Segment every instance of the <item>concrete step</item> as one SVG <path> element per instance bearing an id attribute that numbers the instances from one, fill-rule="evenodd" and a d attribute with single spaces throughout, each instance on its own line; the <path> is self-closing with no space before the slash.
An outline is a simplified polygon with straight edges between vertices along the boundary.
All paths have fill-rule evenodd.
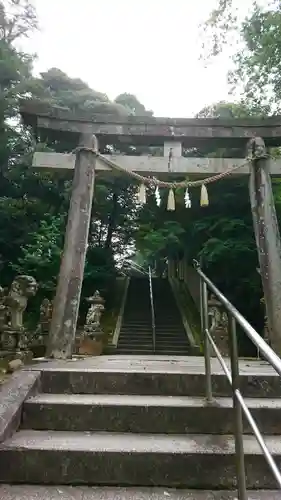
<path id="1" fill-rule="evenodd" d="M 102 431 L 119 432 L 183 434 L 187 433 L 216 434 L 230 434 L 234 432 L 232 398 L 217 398 L 214 404 L 207 406 L 205 398 L 193 397 L 145 396 L 97 395 L 40 394 L 25 401 L 22 424 L 23 428 L 38 430 L 85 431 Z M 281 399 L 247 398 L 246 402 L 262 434 L 281 435 Z M 245 420 L 244 425 L 244 432 L 250 434 L 252 430 Z"/>
<path id="2" fill-rule="evenodd" d="M 110 485 L 139 486 L 161 486 L 209 489 L 234 489 L 236 485 L 235 450 L 233 436 L 201 435 L 196 434 L 184 435 L 164 435 L 75 432 L 43 431 L 28 431 L 24 430 L 19 432 L 0 446 L 0 482 L 11 484 L 17 483 L 36 484 Z M 272 489 L 276 487 L 275 482 L 254 436 L 244 436 L 244 446 L 247 482 L 247 488 L 264 489 Z M 266 436 L 266 442 L 270 452 L 274 454 L 277 467 L 281 467 L 281 442 L 274 436 Z"/>
<path id="3" fill-rule="evenodd" d="M 178 350 L 174 348 L 173 350 L 172 348 L 158 349 L 156 347 L 155 354 L 160 355 L 170 355 L 175 357 L 180 356 L 187 356 L 191 354 L 191 350 L 188 348 L 179 348 Z"/>
<path id="4" fill-rule="evenodd" d="M 145 337 L 131 338 L 123 336 L 119 338 L 118 342 L 118 346 L 127 345 L 137 346 L 139 344 L 149 344 L 151 345 L 153 341 L 152 340 L 152 336 L 150 335 L 149 337 Z"/>
<path id="5" fill-rule="evenodd" d="M 139 343 L 152 343 L 152 334 L 148 335 L 142 335 L 134 336 L 131 338 L 127 335 L 123 335 L 119 337 L 118 344 L 122 344 L 122 342 L 128 344 L 136 345 Z"/>
<path id="6" fill-rule="evenodd" d="M 178 321 L 173 322 L 169 323 L 168 322 L 164 324 L 160 324 L 156 322 L 156 327 L 159 331 L 168 332 L 172 329 L 173 330 L 177 330 L 184 331 L 184 328 L 182 323 Z"/>
<path id="7" fill-rule="evenodd" d="M 116 354 L 129 355 L 170 355 L 175 357 L 182 356 L 187 356 L 191 354 L 191 349 L 189 348 L 179 348 L 178 350 L 170 348 L 162 349 L 156 349 L 155 352 L 152 347 L 148 349 L 147 348 L 143 348 L 140 346 L 133 347 L 131 346 L 125 347 L 121 346 L 116 348 Z"/>
<path id="8" fill-rule="evenodd" d="M 170 340 L 162 340 L 161 338 L 160 339 L 156 336 L 156 345 L 165 348 L 173 348 L 171 347 L 180 348 L 184 348 L 189 347 L 189 344 L 187 340 L 183 340 L 175 338 L 176 339 Z"/>
<path id="9" fill-rule="evenodd" d="M 174 337 L 186 338 L 185 330 L 181 329 L 172 328 L 165 331 L 162 330 L 158 328 L 155 328 L 156 332 L 159 337 L 168 338 L 176 338 Z M 139 327 L 137 328 L 125 326 L 121 328 L 120 332 L 125 333 L 129 335 L 137 334 L 141 335 L 142 334 L 148 334 L 148 333 L 152 334 L 152 328 L 151 326 L 147 327 Z"/>
<path id="10" fill-rule="evenodd" d="M 150 328 L 151 329 L 136 330 L 132 329 L 128 330 L 124 329 L 121 329 L 119 338 L 123 337 L 135 339 L 144 338 L 151 338 L 152 336 L 152 329 Z"/>
<path id="11" fill-rule="evenodd" d="M 152 330 L 152 326 L 151 321 L 150 323 L 138 325 L 129 324 L 125 323 L 121 326 L 121 331 L 125 331 L 129 332 L 133 331 L 140 332 L 147 331 L 151 332 Z"/>
<path id="12" fill-rule="evenodd" d="M 171 352 L 171 356 L 174 351 L 181 352 L 183 352 L 183 356 L 187 352 L 189 351 L 190 347 L 188 343 L 178 343 L 176 342 L 163 344 L 163 343 L 156 341 L 156 350 L 160 352 L 161 351 L 167 351 L 167 353 Z"/>
<path id="13" fill-rule="evenodd" d="M 131 349 L 137 348 L 140 346 L 145 347 L 149 347 L 150 349 L 153 345 L 153 342 L 151 338 L 149 339 L 138 339 L 138 341 L 133 342 L 129 341 L 131 340 L 127 338 L 122 341 L 123 342 L 119 341 L 117 347 L 120 348 L 133 348 Z"/>
<path id="14" fill-rule="evenodd" d="M 153 355 L 154 353 L 153 347 L 149 348 L 134 347 L 136 348 L 129 347 L 127 348 L 122 347 L 118 348 L 117 346 L 116 353 L 116 354 L 125 355 Z"/>
<path id="15" fill-rule="evenodd" d="M 177 344 L 180 345 L 184 345 L 188 344 L 188 340 L 187 337 L 178 337 L 176 336 L 172 338 L 166 338 L 162 336 L 158 335 L 156 335 L 156 339 L 157 343 L 164 345 L 173 345 Z"/>
<path id="16" fill-rule="evenodd" d="M 152 348 L 153 347 L 153 343 L 152 338 L 146 339 L 138 339 L 138 341 L 134 342 L 130 342 L 132 341 L 128 338 L 124 338 L 122 341 L 118 342 L 117 348 L 130 348 L 134 349 L 139 347 L 140 346 Z"/>
<path id="17" fill-rule="evenodd" d="M 175 335 L 179 335 L 181 336 L 185 334 L 185 331 L 182 325 L 174 325 L 170 327 L 164 328 L 160 327 L 157 325 L 155 326 L 156 330 L 159 334 L 164 336 L 167 335 L 171 335 L 171 336 Z"/>
<path id="18" fill-rule="evenodd" d="M 152 329 L 151 327 L 149 328 L 135 329 L 131 327 L 130 328 L 124 327 L 125 328 L 121 328 L 120 332 L 120 336 L 121 334 L 130 336 L 134 337 L 150 335 L 151 337 L 152 333 Z"/>
<path id="19" fill-rule="evenodd" d="M 176 362 L 171 357 L 163 356 L 145 356 L 131 359 L 131 351 L 128 357 L 108 358 L 104 356 L 93 360 L 69 362 L 65 365 L 61 363 L 50 363 L 44 364 L 42 374 L 42 392 L 51 393 L 98 394 L 121 394 L 187 396 L 204 396 L 206 383 L 204 371 L 204 357 L 186 356 Z M 266 363 L 243 361 L 241 365 L 241 391 L 245 397 L 263 397 L 274 398 L 281 397 L 281 386 L 279 376 L 270 369 Z M 212 377 L 213 395 L 218 396 L 230 396 L 231 392 L 229 384 L 221 370 L 216 359 L 212 359 Z"/>
<path id="20" fill-rule="evenodd" d="M 213 491 L 181 490 L 157 488 L 130 488 L 108 487 L 93 487 L 50 486 L 14 485 L 0 485 L 0 496 L 1 500 L 237 500 L 237 491 Z M 264 491 L 248 491 L 248 500 L 280 500 L 280 490 L 268 490 Z"/>
<path id="21" fill-rule="evenodd" d="M 143 316 L 138 318 L 134 317 L 135 318 L 129 318 L 123 317 L 123 325 L 135 326 L 139 326 L 146 325 L 146 324 L 151 326 L 152 318 L 150 313 L 150 316 L 144 317 Z"/>

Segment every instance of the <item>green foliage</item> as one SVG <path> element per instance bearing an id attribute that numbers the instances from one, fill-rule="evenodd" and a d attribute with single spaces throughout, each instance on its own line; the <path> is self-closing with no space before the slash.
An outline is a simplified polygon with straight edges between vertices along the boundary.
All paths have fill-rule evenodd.
<path id="1" fill-rule="evenodd" d="M 240 87 L 242 81 L 244 98 L 255 105 L 265 107 L 266 111 L 280 112 L 281 82 L 280 78 L 281 64 L 281 6 L 280 2 L 274 2 L 269 9 L 266 9 L 255 5 L 251 15 L 247 17 L 242 24 L 240 33 L 243 41 L 243 48 L 237 51 L 234 58 L 235 66 L 234 70 L 230 75 L 230 80 L 234 87 Z"/>
<path id="2" fill-rule="evenodd" d="M 132 104 L 132 96 L 122 98 L 120 102 L 111 102 L 105 94 L 95 91 L 80 79 L 70 78 L 59 69 L 53 68 L 45 72 L 38 78 L 32 77 L 32 57 L 22 53 L 13 44 L 36 27 L 36 18 L 34 10 L 28 0 L 11 0 L 5 3 L 0 1 L 0 205 L 0 253 L 1 285 L 9 285 L 16 272 L 32 274 L 40 282 L 41 295 L 54 296 L 61 254 L 71 187 L 71 180 L 66 178 L 64 173 L 34 171 L 30 168 L 34 144 L 28 129 L 20 124 L 18 118 L 19 100 L 27 95 L 40 98 L 53 105 L 65 107 L 75 112 L 87 111 L 128 115 Z M 83 293 L 90 296 L 98 286 L 105 287 L 115 279 L 116 258 L 128 253 L 135 230 L 135 222 L 136 212 L 134 200 L 135 187 L 130 185 L 125 178 L 117 178 L 102 182 L 96 181 L 95 192 L 95 209 L 92 216 L 85 274 Z M 41 144 L 39 148 L 54 151 L 68 151 L 77 145 L 63 142 L 49 141 L 47 145 Z M 142 105 L 134 97 L 134 104 Z"/>
<path id="3" fill-rule="evenodd" d="M 56 283 L 59 270 L 63 243 L 63 237 L 66 217 L 56 216 L 49 216 L 49 214 L 44 214 L 44 220 L 42 220 L 37 231 L 30 236 L 29 240 L 21 249 L 21 256 L 13 267 L 15 272 L 21 274 L 33 275 L 39 284 L 41 292 L 48 297 L 52 296 Z"/>
<path id="4" fill-rule="evenodd" d="M 271 112 L 275 113 L 280 112 L 281 85 L 280 81 L 281 59 L 281 29 L 281 5 L 280 0 L 253 0 L 251 8 L 246 11 L 238 0 L 218 0 L 217 8 L 212 11 L 204 26 L 204 55 L 211 55 L 215 56 L 221 53 L 225 46 L 233 45 L 233 57 L 234 69 L 229 72 L 229 81 L 234 92 L 240 94 L 242 102 L 246 103 L 246 107 L 255 114 L 266 115 Z"/>
<path id="5" fill-rule="evenodd" d="M 126 93 L 122 93 L 124 94 L 120 94 L 115 100 L 115 103 L 125 107 L 125 108 L 129 110 L 130 114 L 133 114 L 139 116 L 152 116 L 154 112 L 146 110 L 145 106 L 139 102 L 135 95 L 130 94 Z"/>
<path id="6" fill-rule="evenodd" d="M 202 33 L 204 56 L 206 57 L 217 56 L 229 42 L 232 33 L 236 32 L 238 19 L 237 12 L 237 5 L 235 0 L 217 0 L 216 6 L 210 13 L 206 21 L 202 27 Z"/>
<path id="7" fill-rule="evenodd" d="M 53 105 L 65 107 L 76 113 L 86 111 L 91 111 L 94 113 L 98 113 L 122 115 L 128 115 L 129 113 L 126 107 L 118 103 L 112 103 L 105 94 L 96 91 L 92 89 L 84 82 L 77 78 L 70 78 L 63 72 L 56 68 L 52 68 L 46 72 L 41 73 L 41 79 L 37 82 L 41 87 L 41 99 L 46 101 Z"/>

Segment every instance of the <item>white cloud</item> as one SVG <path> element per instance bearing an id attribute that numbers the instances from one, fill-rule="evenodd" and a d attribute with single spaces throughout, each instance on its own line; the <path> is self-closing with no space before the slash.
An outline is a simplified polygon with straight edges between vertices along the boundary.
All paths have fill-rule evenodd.
<path id="1" fill-rule="evenodd" d="M 72 77 L 80 77 L 96 90 L 107 93 L 112 100 L 120 93 L 127 92 L 135 94 L 146 107 L 153 109 L 156 115 L 186 117 L 191 116 L 204 106 L 218 100 L 227 98 L 227 89 L 226 77 L 229 61 L 226 55 L 206 70 L 199 58 L 201 44 L 198 26 L 204 20 L 214 4 L 216 0 L 205 0 L 198 2 L 191 0 L 78 0 L 35 0 L 41 30 L 25 42 L 25 49 L 39 54 L 35 67 L 37 73 L 52 67 L 58 67 Z"/>

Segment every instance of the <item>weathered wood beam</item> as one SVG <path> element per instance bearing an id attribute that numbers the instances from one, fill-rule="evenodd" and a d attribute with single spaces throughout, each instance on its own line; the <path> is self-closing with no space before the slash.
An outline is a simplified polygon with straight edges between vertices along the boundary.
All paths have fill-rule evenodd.
<path id="1" fill-rule="evenodd" d="M 176 175 L 189 175 L 193 177 L 198 177 L 214 175 L 227 171 L 237 165 L 245 165 L 246 159 L 226 158 L 195 158 L 173 157 L 170 163 L 170 171 L 168 171 L 168 159 L 165 157 L 113 155 L 106 155 L 106 158 L 117 163 L 127 170 L 136 172 L 145 175 L 155 175 L 159 174 Z M 75 163 L 75 154 L 48 153 L 36 152 L 33 158 L 33 167 L 37 168 L 67 170 L 73 170 Z M 268 160 L 268 167 L 271 175 L 276 176 L 281 176 L 281 159 L 271 160 Z M 112 170 L 103 162 L 101 158 L 97 158 L 96 171 L 105 171 L 112 172 Z M 249 165 L 241 167 L 231 175 L 249 175 L 250 171 Z"/>
<path id="2" fill-rule="evenodd" d="M 127 138 L 133 142 L 148 142 L 152 143 L 169 138 L 173 140 L 180 140 L 184 144 L 207 140 L 208 142 L 220 139 L 224 142 L 235 141 L 246 143 L 251 137 L 260 136 L 264 138 L 267 143 L 281 144 L 281 117 L 237 119 L 223 119 L 219 118 L 211 119 L 190 119 L 125 116 L 103 115 L 89 111 L 76 113 L 64 108 L 51 107 L 43 103 L 28 100 L 21 103 L 21 114 L 25 123 L 40 129 L 47 129 L 60 132 L 81 133 L 91 133 L 100 137 L 104 136 L 113 139 Z"/>
<path id="3" fill-rule="evenodd" d="M 46 356 L 51 358 L 62 359 L 70 358 L 73 351 L 83 278 L 92 205 L 95 176 L 95 170 L 96 156 L 90 151 L 91 147 L 97 151 L 97 139 L 91 135 L 82 135 L 80 139 L 80 146 L 85 148 L 77 151 L 71 197 L 63 251 L 52 316 Z"/>
<path id="4" fill-rule="evenodd" d="M 249 142 L 253 148 L 253 159 L 251 163 L 251 170 L 249 182 L 250 195 L 255 235 L 258 253 L 267 316 L 270 342 L 272 347 L 280 357 L 281 353 L 281 241 L 270 176 L 270 161 L 266 156 L 266 150 L 264 142 L 261 138 L 256 138 Z"/>

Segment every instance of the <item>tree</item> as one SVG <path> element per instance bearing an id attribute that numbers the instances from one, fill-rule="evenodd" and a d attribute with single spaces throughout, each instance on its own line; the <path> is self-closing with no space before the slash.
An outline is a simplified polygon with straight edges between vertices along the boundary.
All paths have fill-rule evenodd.
<path id="1" fill-rule="evenodd" d="M 146 110 L 145 106 L 139 102 L 139 101 L 136 96 L 128 93 L 123 93 L 116 97 L 115 102 L 115 103 L 123 106 L 127 109 L 128 109 L 130 113 L 139 116 L 152 116 L 153 112 L 150 110 Z"/>
<path id="2" fill-rule="evenodd" d="M 94 113 L 98 113 L 122 115 L 128 115 L 129 113 L 126 107 L 121 104 L 123 103 L 113 103 L 108 99 L 107 95 L 92 89 L 84 82 L 78 78 L 71 78 L 59 69 L 55 68 L 51 68 L 46 72 L 41 73 L 41 78 L 39 81 L 42 87 L 42 92 L 41 99 L 45 100 L 51 104 L 65 107 L 75 112 L 79 112 L 86 110 Z"/>
<path id="3" fill-rule="evenodd" d="M 0 132 L 0 224 L 2 229 L 0 239 L 0 258 L 3 266 L 2 279 L 4 283 L 10 279 L 12 271 L 10 266 L 11 260 L 16 259 L 20 252 L 19 242 L 28 226 L 28 222 L 24 217 L 32 208 L 33 202 L 27 199 L 22 189 L 22 167 L 24 163 L 23 154 L 28 156 L 31 144 L 30 137 L 17 122 L 19 99 L 27 94 L 33 86 L 32 69 L 32 58 L 16 49 L 14 44 L 23 36 L 27 36 L 30 31 L 36 27 L 36 15 L 32 6 L 27 0 L 12 0 L 0 3 Z"/>
<path id="4" fill-rule="evenodd" d="M 268 10 L 255 5 L 251 15 L 246 18 L 242 24 L 241 31 L 241 35 L 244 47 L 236 52 L 234 59 L 235 66 L 234 70 L 230 74 L 230 80 L 235 89 L 241 87 L 240 81 L 243 83 L 242 89 L 244 95 L 244 99 L 256 106 L 263 106 L 267 112 L 279 113 L 281 109 L 280 105 L 281 91 L 281 81 L 280 77 L 281 65 L 281 2 L 275 2 Z"/>
<path id="5" fill-rule="evenodd" d="M 229 73 L 229 82 L 232 86 L 232 90 L 242 96 L 242 102 L 246 103 L 247 108 L 251 108 L 255 114 L 266 115 L 280 112 L 281 82 L 280 78 L 281 62 L 281 37 L 280 33 L 281 23 L 281 5 L 280 0 L 254 1 L 250 2 L 250 7 L 246 14 L 238 0 L 218 0 L 218 6 L 211 14 L 205 24 L 204 51 L 205 56 L 218 55 L 231 40 L 234 46 L 233 57 L 234 68 Z"/>
<path id="6" fill-rule="evenodd" d="M 36 11 L 34 7 L 29 0 L 5 0 L 5 2 L 1 0 L 0 5 L 0 40 L 4 40 L 9 46 L 20 38 L 28 36 L 30 32 L 34 31 L 38 27 Z"/>
<path id="7" fill-rule="evenodd" d="M 128 108 L 119 103 L 112 103 L 105 94 L 92 90 L 83 80 L 70 78 L 59 69 L 53 68 L 45 72 L 38 78 L 32 77 L 32 57 L 22 53 L 16 48 L 17 37 L 28 36 L 30 30 L 35 29 L 37 24 L 34 8 L 25 0 L 15 0 L 11 2 L 1 3 L 0 78 L 0 162 L 0 229 L 0 252 L 1 284 L 8 285 L 16 272 L 32 273 L 40 283 L 40 294 L 53 295 L 55 286 L 62 247 L 71 186 L 71 181 L 57 172 L 33 171 L 30 167 L 34 145 L 32 136 L 27 128 L 20 124 L 18 119 L 19 99 L 23 97 L 37 97 L 53 105 L 66 107 L 74 112 L 87 111 L 128 115 Z M 116 255 L 122 255 L 131 244 L 135 216 L 134 197 L 135 187 L 128 183 L 127 179 L 117 178 L 101 182 L 97 180 L 95 188 L 95 210 L 93 211 L 85 276 L 85 293 L 91 294 L 95 285 L 115 275 L 115 263 Z M 71 151 L 77 144 L 49 140 L 47 144 L 40 144 L 40 148 L 56 151 Z"/>

